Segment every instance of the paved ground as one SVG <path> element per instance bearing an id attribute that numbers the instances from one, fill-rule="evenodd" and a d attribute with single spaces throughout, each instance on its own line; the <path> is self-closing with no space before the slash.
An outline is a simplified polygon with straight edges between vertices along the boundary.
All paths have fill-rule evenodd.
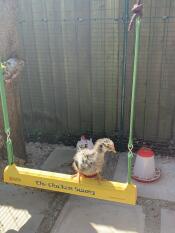
<path id="1" fill-rule="evenodd" d="M 67 164 L 72 163 L 73 155 L 74 155 L 76 150 L 74 148 L 68 147 L 61 147 L 63 148 L 58 147 L 53 151 L 45 162 L 41 167 L 44 170 L 55 171 L 59 171 L 59 172 L 66 169 L 63 168 L 67 167 Z"/>
<path id="2" fill-rule="evenodd" d="M 134 206 L 120 205 L 119 204 L 72 196 L 66 204 L 58 218 L 57 217 L 61 208 L 59 198 L 63 197 L 57 193 L 58 202 L 55 202 L 55 211 L 52 212 L 51 206 L 55 197 L 55 194 L 47 192 L 42 192 L 31 189 L 27 189 L 9 185 L 0 184 L 0 233 L 12 233 L 16 232 L 23 233 L 47 233 L 48 221 L 46 213 L 50 210 L 51 224 L 53 224 L 56 217 L 57 219 L 51 233 L 126 233 L 175 233 L 175 193 L 174 189 L 175 185 L 174 172 L 175 159 L 159 158 L 156 162 L 157 166 L 160 166 L 162 170 L 162 177 L 160 181 L 154 184 L 144 185 L 142 184 L 138 184 L 138 188 L 140 197 L 138 199 L 138 205 Z M 43 169 L 56 171 L 65 170 L 65 165 L 71 163 L 73 151 L 63 148 L 64 150 L 56 149 L 42 167 Z M 126 154 L 121 154 L 119 160 L 114 177 L 115 180 L 125 180 L 127 172 L 127 163 Z M 58 166 L 61 162 L 63 166 Z"/>
<path id="3" fill-rule="evenodd" d="M 162 209 L 161 212 L 161 233 L 174 233 L 175 231 L 175 211 L 164 209 Z"/>
<path id="4" fill-rule="evenodd" d="M 140 197 L 138 199 L 138 205 L 134 206 L 120 205 L 114 203 L 104 202 L 96 200 L 90 200 L 85 198 L 73 197 L 69 200 L 59 216 L 51 233 L 63 233 L 67 232 L 72 233 L 140 233 L 168 233 L 175 232 L 175 195 L 173 187 L 175 187 L 174 171 L 175 159 L 159 158 L 156 161 L 156 166 L 160 167 L 162 171 L 162 177 L 160 181 L 153 184 L 141 184 L 137 183 Z M 122 181 L 126 181 L 127 173 L 127 155 L 123 152 L 119 158 L 118 164 L 114 176 L 114 180 Z"/>
<path id="5" fill-rule="evenodd" d="M 15 232 L 24 233 L 36 233 L 38 228 L 42 228 L 41 229 L 40 233 L 48 232 L 47 231 L 48 226 L 44 226 L 43 221 L 49 224 L 53 224 L 52 222 L 54 217 L 50 219 L 50 223 L 46 218 L 51 207 L 51 206 L 54 202 L 57 203 L 57 207 L 52 206 L 52 209 L 57 213 L 59 208 L 64 204 L 61 198 L 65 199 L 62 194 L 57 194 L 49 192 L 42 192 L 38 190 L 21 187 L 0 183 L 0 233 L 11 233 Z M 49 157 L 45 162 L 42 167 L 42 169 L 54 171 L 61 170 L 64 166 L 64 164 L 70 163 L 74 152 L 73 149 L 63 147 L 63 148 L 58 147 L 53 151 Z M 61 166 L 58 165 L 61 164 Z"/>
<path id="6" fill-rule="evenodd" d="M 39 191 L 28 189 L 18 187 L 10 185 L 0 184 L 0 233 L 13 232 L 27 233 L 31 232 L 35 233 L 44 216 L 44 212 L 48 207 L 48 202 L 52 199 L 53 195 L 52 193 L 42 193 Z"/>
<path id="7" fill-rule="evenodd" d="M 52 233 L 66 233 L 64 232 L 74 233 L 123 233 L 121 232 L 134 233 L 138 232 L 140 233 L 144 233 L 144 221 L 145 217 L 142 210 L 142 206 L 125 206 L 114 203 L 112 203 L 101 201 L 84 198 L 72 197 L 65 206 L 52 231 Z"/>

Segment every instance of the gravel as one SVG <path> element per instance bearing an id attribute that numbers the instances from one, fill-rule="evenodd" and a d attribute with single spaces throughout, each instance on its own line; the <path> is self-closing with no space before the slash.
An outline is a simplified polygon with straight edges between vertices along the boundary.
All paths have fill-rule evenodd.
<path id="1" fill-rule="evenodd" d="M 48 157 L 50 154 L 58 145 L 56 144 L 41 143 L 37 142 L 36 143 L 32 142 L 28 142 L 30 143 L 26 143 L 27 163 L 26 161 L 25 165 L 26 167 L 33 168 L 40 168 L 40 167 Z"/>

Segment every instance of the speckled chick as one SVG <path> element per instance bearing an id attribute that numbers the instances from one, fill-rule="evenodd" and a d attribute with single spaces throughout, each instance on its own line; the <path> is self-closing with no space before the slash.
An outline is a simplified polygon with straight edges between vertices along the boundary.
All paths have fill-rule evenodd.
<path id="1" fill-rule="evenodd" d="M 104 165 L 104 157 L 106 152 L 112 152 L 116 153 L 115 149 L 114 144 L 111 139 L 106 138 L 102 138 L 97 140 L 93 148 L 94 149 L 83 149 L 77 152 L 74 157 L 73 167 L 77 174 L 73 176 L 78 176 L 80 183 L 80 176 L 90 177 L 95 176 L 99 178 L 100 180 L 100 174 Z"/>

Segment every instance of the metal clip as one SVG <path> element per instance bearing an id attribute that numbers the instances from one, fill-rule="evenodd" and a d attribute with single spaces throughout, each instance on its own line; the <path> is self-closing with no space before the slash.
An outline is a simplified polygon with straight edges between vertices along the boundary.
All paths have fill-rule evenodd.
<path id="1" fill-rule="evenodd" d="M 131 145 L 128 145 L 128 149 L 130 153 L 131 152 L 132 154 L 133 147 L 132 143 Z"/>
<path id="2" fill-rule="evenodd" d="M 10 142 L 11 140 L 10 135 L 11 137 L 10 130 L 9 128 L 6 132 L 7 138 L 7 142 Z"/>
<path id="3" fill-rule="evenodd" d="M 0 63 L 0 67 L 1 69 L 5 69 L 6 67 L 4 63 Z"/>

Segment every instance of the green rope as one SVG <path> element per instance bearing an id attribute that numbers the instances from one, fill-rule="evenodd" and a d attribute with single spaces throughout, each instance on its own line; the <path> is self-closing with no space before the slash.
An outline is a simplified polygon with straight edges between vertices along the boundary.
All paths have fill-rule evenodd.
<path id="1" fill-rule="evenodd" d="M 137 73 L 138 61 L 139 49 L 139 45 L 140 31 L 141 21 L 140 17 L 137 17 L 136 22 L 136 27 L 135 44 L 135 52 L 134 59 L 133 76 L 132 91 L 131 104 L 130 121 L 130 131 L 129 135 L 128 150 L 129 148 L 128 157 L 128 183 L 131 183 L 131 165 L 133 154 L 132 150 L 133 148 L 133 135 L 134 117 L 135 103 L 136 89 Z"/>
<path id="2" fill-rule="evenodd" d="M 122 67 L 121 84 L 121 98 L 120 115 L 120 132 L 122 137 L 123 137 L 124 129 L 124 115 L 125 97 L 125 91 L 126 73 L 127 60 L 128 44 L 128 26 L 129 10 L 128 12 L 129 6 L 129 0 L 125 0 L 124 3 L 124 12 L 123 21 L 124 25 L 123 40 L 123 54 Z"/>
<path id="3" fill-rule="evenodd" d="M 12 142 L 10 138 L 10 130 L 9 119 L 8 115 L 7 102 L 5 88 L 4 81 L 3 70 L 3 66 L 4 65 L 0 64 L 0 92 L 2 107 L 3 116 L 4 122 L 4 126 L 5 132 L 7 136 L 6 144 L 7 148 L 8 162 L 9 165 L 13 164 L 14 162 L 13 147 Z"/>

